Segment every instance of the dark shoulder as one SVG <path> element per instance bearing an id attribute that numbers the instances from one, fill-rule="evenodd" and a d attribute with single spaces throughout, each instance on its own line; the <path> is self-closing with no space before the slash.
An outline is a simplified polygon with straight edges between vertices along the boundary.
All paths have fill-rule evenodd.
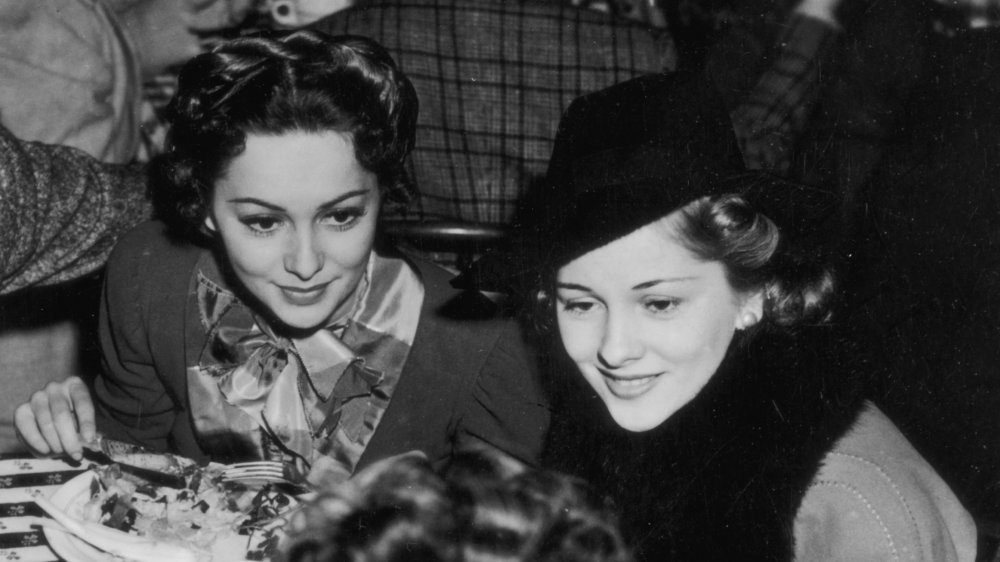
<path id="1" fill-rule="evenodd" d="M 481 322 L 502 319 L 500 308 L 479 292 L 455 288 L 452 284 L 455 274 L 433 263 L 420 259 L 410 258 L 410 262 L 415 266 L 421 277 L 425 290 L 423 316 L 432 316 L 441 321 L 459 323 L 476 321 Z"/>
<path id="2" fill-rule="evenodd" d="M 173 289 L 176 284 L 176 290 L 186 290 L 191 271 L 198 259 L 206 250 L 190 243 L 175 238 L 169 234 L 168 227 L 163 223 L 155 220 L 141 223 L 120 239 L 112 253 L 107 266 L 107 281 L 111 289 L 127 284 L 135 286 L 131 290 L 143 292 L 154 290 L 160 292 Z"/>
<path id="3" fill-rule="evenodd" d="M 120 238 L 112 254 L 112 260 L 119 261 L 145 260 L 157 262 L 167 261 L 171 263 L 198 255 L 203 249 L 188 242 L 177 238 L 171 235 L 167 225 L 157 220 L 150 220 L 140 224 Z"/>
<path id="4" fill-rule="evenodd" d="M 434 264 L 419 260 L 411 260 L 421 276 L 425 291 L 418 332 L 414 347 L 420 357 L 429 356 L 435 365 L 474 362 L 466 366 L 467 371 L 475 373 L 492 354 L 498 353 L 515 355 L 519 357 L 527 354 L 517 321 L 511 315 L 479 292 L 455 288 L 451 284 L 454 274 Z"/>
<path id="5" fill-rule="evenodd" d="M 407 260 L 414 266 L 420 276 L 425 288 L 426 295 L 435 296 L 445 296 L 457 290 L 450 284 L 455 275 L 439 265 L 423 259 L 411 256 L 407 256 Z"/>

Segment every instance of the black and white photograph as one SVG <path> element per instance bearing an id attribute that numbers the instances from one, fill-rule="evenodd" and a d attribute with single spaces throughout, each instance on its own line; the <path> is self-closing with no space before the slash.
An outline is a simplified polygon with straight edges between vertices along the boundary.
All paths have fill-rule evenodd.
<path id="1" fill-rule="evenodd" d="M 1000 0 L 0 0 L 0 560 L 34 562 L 1000 562 Z"/>

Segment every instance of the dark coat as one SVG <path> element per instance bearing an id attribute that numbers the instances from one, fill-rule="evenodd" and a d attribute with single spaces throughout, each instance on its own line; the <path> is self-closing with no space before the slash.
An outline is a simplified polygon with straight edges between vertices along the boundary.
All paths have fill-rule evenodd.
<path id="1" fill-rule="evenodd" d="M 416 449 L 424 451 L 433 462 L 446 459 L 455 447 L 470 442 L 485 442 L 532 464 L 538 461 L 549 419 L 549 410 L 530 355 L 513 320 L 497 317 L 489 302 L 480 295 L 458 291 L 449 285 L 450 274 L 433 264 L 419 263 L 417 267 L 426 291 L 416 337 L 389 406 L 360 461 L 358 470 L 381 458 Z M 213 457 L 195 435 L 187 397 L 187 369 L 196 364 L 208 337 L 191 298 L 192 281 L 198 273 L 198 260 L 206 255 L 206 249 L 170 241 L 161 222 L 144 223 L 121 240 L 110 260 L 101 307 L 100 334 L 104 370 L 95 382 L 99 429 L 109 436 L 203 460 Z"/>
<path id="2" fill-rule="evenodd" d="M 809 328 L 795 336 L 764 332 L 750 338 L 739 333 L 719 370 L 695 398 L 656 429 L 632 434 L 613 423 L 603 404 L 577 374 L 568 374 L 563 380 L 563 399 L 555 413 L 544 463 L 582 476 L 615 502 L 622 513 L 623 532 L 636 549 L 639 561 L 765 560 L 791 560 L 793 556 L 793 522 L 806 491 L 823 458 L 856 419 L 864 404 L 855 372 L 845 364 L 852 356 L 841 349 L 833 328 Z"/>

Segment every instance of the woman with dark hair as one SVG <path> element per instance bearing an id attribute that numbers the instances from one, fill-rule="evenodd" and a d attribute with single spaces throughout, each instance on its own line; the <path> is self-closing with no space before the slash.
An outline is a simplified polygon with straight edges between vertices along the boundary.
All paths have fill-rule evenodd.
<path id="1" fill-rule="evenodd" d="M 856 357 L 830 316 L 837 285 L 820 244 L 823 222 L 835 209 L 826 194 L 740 169 L 730 124 L 705 85 L 684 76 L 656 76 L 625 83 L 574 101 L 560 125 L 549 176 L 552 189 L 537 260 L 536 323 L 552 338 L 554 381 L 558 397 L 545 460 L 548 465 L 586 478 L 622 510 L 622 529 L 640 560 L 973 560 L 976 548 L 975 524 L 944 482 L 875 405 L 864 400 L 864 361 Z"/>
<path id="2" fill-rule="evenodd" d="M 94 437 L 95 428 L 106 436 L 203 460 L 229 461 L 264 458 L 292 461 L 315 482 L 343 479 L 373 460 L 416 449 L 435 462 L 447 459 L 456 445 L 485 443 L 530 463 L 537 461 L 549 413 L 515 323 L 492 316 L 488 300 L 452 289 L 446 271 L 377 246 L 379 216 L 384 205 L 404 203 L 410 195 L 402 179 L 404 161 L 414 142 L 418 100 L 410 83 L 382 47 L 365 38 L 302 31 L 275 38 L 242 38 L 225 43 L 185 64 L 171 108 L 169 141 L 156 193 L 165 221 L 141 225 L 119 243 L 109 262 L 99 326 L 104 368 L 90 393 L 79 378 L 49 385 L 16 410 L 15 421 L 22 439 L 35 453 L 81 455 L 81 441 Z"/>
<path id="3" fill-rule="evenodd" d="M 446 467 L 436 470 L 420 455 L 404 455 L 380 461 L 360 472 L 346 484 L 322 491 L 291 519 L 285 529 L 289 537 L 281 558 L 285 562 L 437 561 L 444 562 L 631 562 L 612 511 L 579 480 L 553 471 L 535 470 L 494 450 L 469 451 L 456 455 Z"/>

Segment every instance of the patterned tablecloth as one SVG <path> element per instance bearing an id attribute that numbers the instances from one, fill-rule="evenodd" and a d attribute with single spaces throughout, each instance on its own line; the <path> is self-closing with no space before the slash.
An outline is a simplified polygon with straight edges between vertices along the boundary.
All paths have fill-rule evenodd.
<path id="1" fill-rule="evenodd" d="M 46 562 L 63 560 L 50 549 L 44 534 L 40 528 L 31 526 L 25 518 L 31 516 L 45 516 L 44 512 L 32 502 L 26 500 L 23 488 L 38 489 L 49 496 L 64 483 L 88 468 L 88 464 L 74 466 L 60 460 L 52 459 L 18 458 L 0 456 L 0 562 L 14 561 L 21 562 Z"/>

